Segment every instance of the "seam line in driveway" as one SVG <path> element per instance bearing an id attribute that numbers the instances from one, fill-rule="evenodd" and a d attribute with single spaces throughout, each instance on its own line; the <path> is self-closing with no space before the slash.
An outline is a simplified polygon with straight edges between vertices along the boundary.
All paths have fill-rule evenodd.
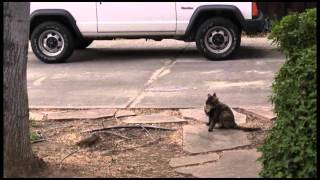
<path id="1" fill-rule="evenodd" d="M 176 64 L 177 60 L 185 51 L 189 46 L 190 44 L 189 42 L 185 47 L 178 52 L 174 57 L 170 58 L 170 61 L 165 62 L 163 66 L 159 69 L 155 71 L 146 83 L 145 83 L 143 88 L 137 96 L 130 100 L 126 107 L 127 108 L 131 108 L 137 105 L 144 97 L 144 93 L 146 90 L 148 88 L 157 80 L 162 77 L 162 74 L 167 71 L 168 71 Z"/>

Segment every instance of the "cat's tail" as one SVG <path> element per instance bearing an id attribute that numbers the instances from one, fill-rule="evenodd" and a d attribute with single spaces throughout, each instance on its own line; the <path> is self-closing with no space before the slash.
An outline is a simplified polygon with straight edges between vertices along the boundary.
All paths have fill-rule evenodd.
<path id="1" fill-rule="evenodd" d="M 253 128 L 245 127 L 237 125 L 236 128 L 237 129 L 239 129 L 245 131 L 265 131 L 269 129 L 259 128 Z"/>

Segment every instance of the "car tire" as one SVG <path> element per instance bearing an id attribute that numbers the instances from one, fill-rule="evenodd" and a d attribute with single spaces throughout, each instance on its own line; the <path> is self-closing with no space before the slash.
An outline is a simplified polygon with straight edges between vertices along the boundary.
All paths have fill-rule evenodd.
<path id="1" fill-rule="evenodd" d="M 88 47 L 93 41 L 94 40 L 86 39 L 82 39 L 77 41 L 76 41 L 75 45 L 75 49 L 84 49 Z"/>
<path id="2" fill-rule="evenodd" d="M 210 60 L 223 60 L 231 57 L 235 54 L 238 49 L 240 45 L 241 39 L 241 35 L 240 30 L 237 25 L 236 25 L 231 21 L 225 18 L 216 17 L 206 20 L 200 27 L 197 32 L 196 37 L 196 45 L 201 54 Z"/>
<path id="3" fill-rule="evenodd" d="M 58 22 L 54 21 L 45 22 L 40 24 L 36 26 L 31 35 L 31 46 L 34 53 L 38 59 L 46 63 L 58 63 L 65 62 L 72 54 L 74 50 L 74 37 L 66 26 Z"/>

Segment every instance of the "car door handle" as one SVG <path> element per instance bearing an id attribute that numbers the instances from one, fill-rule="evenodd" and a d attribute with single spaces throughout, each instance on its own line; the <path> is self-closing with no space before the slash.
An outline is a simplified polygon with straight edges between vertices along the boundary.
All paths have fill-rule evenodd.
<path id="1" fill-rule="evenodd" d="M 193 7 L 188 7 L 182 6 L 181 9 L 193 9 Z"/>

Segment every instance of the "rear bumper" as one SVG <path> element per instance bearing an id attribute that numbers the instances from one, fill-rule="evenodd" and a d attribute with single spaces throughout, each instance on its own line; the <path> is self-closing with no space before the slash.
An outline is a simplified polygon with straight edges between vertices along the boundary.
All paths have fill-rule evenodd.
<path id="1" fill-rule="evenodd" d="M 260 32 L 268 31 L 269 30 L 269 26 L 265 18 L 264 17 L 263 13 L 260 10 L 258 18 L 248 20 L 244 20 L 243 27 L 243 29 L 246 33 L 251 34 L 255 33 Z"/>

